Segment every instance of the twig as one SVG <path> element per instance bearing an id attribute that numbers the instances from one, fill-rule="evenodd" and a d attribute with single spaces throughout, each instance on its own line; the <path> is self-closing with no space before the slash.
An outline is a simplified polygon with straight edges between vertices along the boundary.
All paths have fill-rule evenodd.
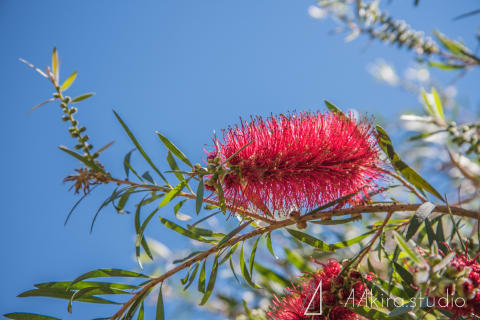
<path id="1" fill-rule="evenodd" d="M 405 211 L 416 211 L 422 204 L 403 204 L 394 203 L 387 204 L 360 206 L 350 208 L 336 209 L 329 211 L 319 211 L 304 215 L 294 221 L 290 219 L 286 219 L 278 221 L 268 226 L 256 229 L 243 235 L 235 237 L 220 246 L 216 245 L 211 248 L 170 270 L 158 277 L 153 279 L 140 289 L 132 298 L 125 302 L 119 311 L 109 319 L 112 320 L 117 320 L 136 300 L 140 296 L 148 290 L 180 271 L 188 267 L 194 263 L 202 260 L 214 253 L 227 246 L 231 246 L 239 242 L 247 240 L 258 235 L 266 233 L 295 224 L 301 221 L 305 222 L 327 217 L 342 216 L 356 214 L 362 214 L 384 212 L 388 212 L 388 215 L 392 215 L 394 212 Z M 480 219 L 480 213 L 456 207 L 448 207 L 444 205 L 439 205 L 434 208 L 432 212 L 447 213 L 451 212 L 453 215 L 477 219 Z M 383 227 L 388 220 L 385 219 Z"/>
<path id="2" fill-rule="evenodd" d="M 376 241 L 381 235 L 386 225 L 390 219 L 393 213 L 393 211 L 389 211 L 385 219 L 375 235 L 370 242 L 370 243 L 365 250 L 363 250 L 361 254 L 357 260 L 354 265 L 354 267 L 358 266 L 366 255 L 371 249 Z"/>
<path id="3" fill-rule="evenodd" d="M 396 179 L 400 182 L 406 187 L 413 193 L 423 202 L 427 202 L 428 200 L 422 195 L 418 192 L 416 188 L 407 182 L 407 181 L 397 174 L 393 172 L 386 170 L 381 170 L 385 173 L 391 176 Z"/>

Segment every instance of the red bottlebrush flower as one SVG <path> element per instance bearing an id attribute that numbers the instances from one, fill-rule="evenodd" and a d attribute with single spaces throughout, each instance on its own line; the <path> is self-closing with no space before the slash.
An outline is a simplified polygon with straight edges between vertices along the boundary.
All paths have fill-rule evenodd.
<path id="1" fill-rule="evenodd" d="M 259 117 L 224 131 L 223 135 L 224 139 L 223 143 L 215 139 L 216 150 L 208 155 L 210 161 L 215 158 L 219 161 L 224 161 L 232 157 L 227 163 L 227 171 L 223 177 L 222 185 L 227 201 L 234 205 L 246 207 L 252 205 L 269 214 L 277 212 L 286 214 L 290 211 L 302 208 L 310 209 L 353 193 L 358 193 L 350 199 L 350 203 L 357 203 L 363 200 L 368 192 L 374 188 L 373 181 L 381 176 L 377 141 L 370 123 L 334 113 L 313 113 L 303 112 L 298 114 L 282 115 L 264 120 Z"/>
<path id="2" fill-rule="evenodd" d="M 358 278 L 351 279 L 348 275 L 340 285 L 336 280 L 341 271 L 341 266 L 336 260 L 332 259 L 325 264 L 320 264 L 324 267 L 312 274 L 308 274 L 303 277 L 298 285 L 291 288 L 286 289 L 285 296 L 281 298 L 275 297 L 267 315 L 267 320 L 358 320 L 363 318 L 346 307 L 349 299 L 356 299 L 355 304 L 362 302 L 361 298 L 351 298 L 351 292 L 355 291 L 355 295 L 360 294 L 361 297 L 368 289 L 360 282 Z M 322 302 L 320 305 L 320 294 L 322 297 Z M 323 284 L 320 289 L 320 282 Z M 362 284 L 362 288 L 357 284 Z"/>

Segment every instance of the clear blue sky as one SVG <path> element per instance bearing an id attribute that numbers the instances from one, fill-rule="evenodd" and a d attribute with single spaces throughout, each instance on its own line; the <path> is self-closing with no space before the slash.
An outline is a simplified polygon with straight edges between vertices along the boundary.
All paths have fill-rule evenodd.
<path id="1" fill-rule="evenodd" d="M 204 145 L 209 143 L 214 129 L 219 130 L 249 115 L 279 113 L 291 110 L 318 109 L 325 97 L 345 109 L 353 108 L 394 121 L 401 110 L 417 108 L 416 99 L 399 90 L 378 84 L 366 71 L 366 65 L 381 57 L 392 62 L 401 70 L 411 64 L 413 54 L 374 43 L 365 50 L 366 38 L 345 45 L 342 37 L 327 34 L 335 25 L 329 20 L 319 21 L 308 17 L 307 8 L 314 2 L 309 0 L 243 1 L 220 0 L 106 1 L 0 0 L 0 36 L 2 47 L 0 51 L 0 124 L 2 183 L 0 196 L 2 207 L 0 230 L 0 270 L 1 278 L 0 314 L 15 311 L 28 311 L 60 316 L 66 319 L 83 319 L 101 315 L 82 305 L 74 305 L 74 315 L 66 316 L 66 302 L 32 298 L 22 299 L 14 297 L 39 282 L 72 279 L 84 272 L 101 267 L 135 268 L 132 215 L 117 216 L 110 207 L 101 216 L 92 235 L 88 233 L 89 222 L 104 194 L 98 194 L 81 206 L 69 225 L 63 226 L 65 215 L 77 198 L 61 181 L 78 164 L 55 147 L 61 144 L 72 145 L 60 116 L 59 107 L 52 104 L 26 117 L 24 112 L 51 95 L 52 89 L 45 80 L 17 60 L 22 57 L 42 67 L 49 63 L 52 46 L 56 45 L 60 53 L 63 75 L 78 70 L 79 75 L 70 95 L 93 91 L 98 95 L 81 105 L 79 117 L 98 147 L 112 140 L 117 142 L 102 158 L 112 171 L 122 177 L 122 158 L 131 146 L 111 112 L 114 108 L 123 116 L 156 161 L 163 161 L 165 154 L 153 133 L 156 129 L 170 136 L 196 163 L 201 160 Z M 413 1 L 396 0 L 387 9 L 397 17 L 406 18 L 415 28 L 448 30 L 450 35 L 460 35 L 472 45 L 474 25 L 479 17 L 452 22 L 451 17 L 478 7 L 478 1 L 444 1 L 422 0 L 418 9 L 413 8 Z M 459 82 L 460 95 L 470 95 L 472 104 L 478 104 L 479 73 L 474 72 Z M 156 223 L 150 228 L 151 235 L 172 246 L 179 238 Z M 172 217 L 172 213 L 166 209 L 162 214 Z M 167 304 L 167 313 L 174 311 Z M 106 316 L 112 309 L 104 308 Z"/>

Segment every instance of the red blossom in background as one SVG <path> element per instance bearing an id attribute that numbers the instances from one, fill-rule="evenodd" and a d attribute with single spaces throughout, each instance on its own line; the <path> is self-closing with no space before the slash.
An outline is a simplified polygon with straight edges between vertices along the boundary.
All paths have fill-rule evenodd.
<path id="1" fill-rule="evenodd" d="M 228 162 L 228 169 L 223 180 L 222 185 L 227 201 L 234 205 L 247 207 L 251 204 L 269 214 L 277 212 L 283 213 L 304 208 L 310 209 L 353 193 L 358 193 L 350 199 L 351 204 L 361 202 L 365 197 L 367 192 L 376 187 L 374 180 L 381 176 L 379 156 L 376 137 L 368 120 L 359 121 L 353 118 L 330 112 L 324 114 L 320 112 L 314 113 L 303 112 L 296 114 L 282 115 L 264 120 L 260 117 L 252 118 L 250 122 L 242 121 L 240 125 L 223 132 L 224 143 L 215 139 L 216 151 L 208 154 L 208 161 L 224 161 L 232 157 Z"/>
<path id="2" fill-rule="evenodd" d="M 267 315 L 267 320 L 357 320 L 363 318 L 346 307 L 347 303 L 358 305 L 365 302 L 368 290 L 362 281 L 362 275 L 355 270 L 351 270 L 340 277 L 341 266 L 336 260 L 332 259 L 326 264 L 322 264 L 323 269 L 312 274 L 308 274 L 302 278 L 299 284 L 286 289 L 285 294 L 282 298 L 274 297 L 272 305 Z M 320 305 L 320 293 L 316 291 L 322 281 L 322 305 Z M 320 313 L 321 309 L 321 315 L 305 315 L 309 303 L 308 313 Z"/>
<path id="3" fill-rule="evenodd" d="M 477 261 L 478 255 L 472 259 L 469 258 L 467 253 L 460 253 L 455 250 L 455 256 L 446 267 L 439 279 L 437 283 L 433 281 L 432 286 L 435 290 L 429 290 L 428 295 L 431 300 L 431 305 L 438 309 L 449 310 L 452 314 L 452 319 L 457 319 L 462 316 L 469 316 L 471 315 L 480 316 L 480 265 Z"/>

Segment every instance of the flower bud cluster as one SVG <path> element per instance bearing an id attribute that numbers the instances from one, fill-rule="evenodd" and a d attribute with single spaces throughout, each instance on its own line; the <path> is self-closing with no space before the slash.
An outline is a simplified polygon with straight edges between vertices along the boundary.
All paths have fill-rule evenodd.
<path id="1" fill-rule="evenodd" d="M 469 259 L 467 254 L 461 254 L 457 252 L 450 252 L 451 258 L 443 258 L 438 255 L 431 254 L 425 257 L 427 263 L 430 267 L 430 270 L 435 272 L 430 272 L 430 281 L 427 293 L 431 303 L 438 309 L 448 310 L 456 317 L 463 316 L 480 315 L 480 264 L 475 259 Z"/>
<path id="2" fill-rule="evenodd" d="M 448 124 L 447 131 L 448 129 L 449 134 L 453 136 L 452 141 L 459 146 L 466 144 L 470 145 L 467 151 L 467 154 L 473 153 L 480 154 L 480 122 L 478 123 L 469 124 L 458 126 L 454 121 Z"/>
<path id="3" fill-rule="evenodd" d="M 394 20 L 384 12 L 373 18 L 373 20 L 377 23 L 378 27 L 371 27 L 367 29 L 368 34 L 373 38 L 376 38 L 385 42 L 398 45 L 399 48 L 404 46 L 411 50 L 414 49 L 417 54 L 426 54 L 428 55 L 439 52 L 439 49 L 435 42 L 429 37 L 425 37 L 425 32 L 413 30 L 404 20 Z M 367 16 L 363 19 L 372 19 Z M 370 11 L 364 10 L 366 14 Z"/>
<path id="4" fill-rule="evenodd" d="M 71 101 L 71 97 L 66 97 L 61 101 L 60 107 L 63 112 L 62 121 L 66 122 L 70 122 L 71 126 L 68 130 L 73 139 L 77 139 L 77 144 L 73 147 L 77 150 L 82 150 L 85 156 L 92 160 L 99 156 L 98 152 L 92 155 L 91 156 L 90 151 L 94 146 L 88 143 L 89 136 L 83 133 L 87 130 L 85 126 L 79 126 L 79 122 L 74 118 L 74 114 L 76 114 L 78 110 L 76 107 L 70 106 L 67 104 Z"/>
<path id="5" fill-rule="evenodd" d="M 306 274 L 300 281 L 299 285 L 286 289 L 286 295 L 281 298 L 275 297 L 266 318 L 272 320 L 340 320 L 352 320 L 361 319 L 361 317 L 346 307 L 346 305 L 359 305 L 364 302 L 368 294 L 368 289 L 364 283 L 364 279 L 361 273 L 353 269 L 347 270 L 341 275 L 342 265 L 332 258 L 326 264 L 322 264 L 323 268 L 311 274 Z"/>

